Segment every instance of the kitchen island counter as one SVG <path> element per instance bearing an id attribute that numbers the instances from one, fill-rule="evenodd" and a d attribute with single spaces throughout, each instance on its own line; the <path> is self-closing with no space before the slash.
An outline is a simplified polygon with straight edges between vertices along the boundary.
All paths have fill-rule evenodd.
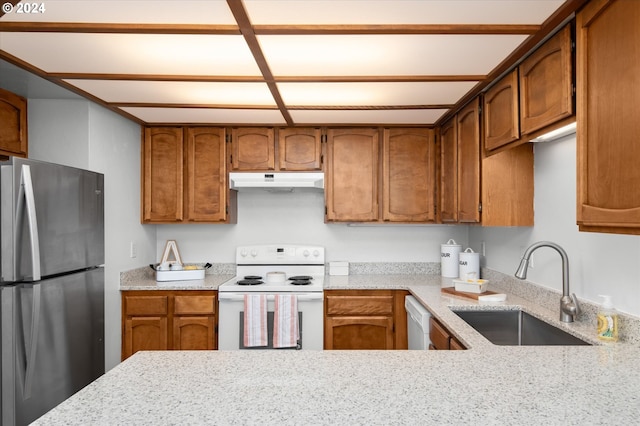
<path id="1" fill-rule="evenodd" d="M 461 424 L 544 424 L 549 425 L 592 424 L 635 424 L 640 413 L 640 352 L 635 347 L 500 347 L 493 350 L 437 351 L 191 351 L 139 352 L 38 420 L 35 425 L 91 425 L 248 424 L 274 425 L 293 424 L 320 425 Z"/>
<path id="2" fill-rule="evenodd" d="M 587 340 L 593 335 L 593 325 L 588 321 L 560 324 L 556 312 L 510 294 L 505 303 L 482 305 L 475 301 L 441 294 L 441 288 L 451 282 L 434 275 L 363 276 L 326 277 L 325 289 L 356 289 L 395 288 L 408 290 L 417 298 L 460 339 L 467 349 L 459 351 L 288 351 L 284 350 L 139 352 L 37 421 L 39 425 L 102 424 L 156 425 L 161 424 L 310 424 L 316 425 L 445 424 L 633 424 L 640 415 L 640 347 L 632 342 L 611 345 L 526 347 L 493 345 L 459 318 L 452 310 L 481 309 L 523 309 Z"/>

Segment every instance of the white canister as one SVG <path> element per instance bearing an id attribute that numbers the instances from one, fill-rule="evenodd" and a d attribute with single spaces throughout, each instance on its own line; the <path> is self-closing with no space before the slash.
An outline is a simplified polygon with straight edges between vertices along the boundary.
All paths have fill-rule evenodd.
<path id="1" fill-rule="evenodd" d="M 449 239 L 446 244 L 441 244 L 441 275 L 444 277 L 457 278 L 459 271 L 459 255 L 461 251 L 461 245 L 457 244 L 453 239 Z"/>
<path id="2" fill-rule="evenodd" d="M 480 270 L 479 253 L 474 252 L 471 248 L 468 248 L 459 254 L 459 275 L 460 279 L 480 279 Z"/>

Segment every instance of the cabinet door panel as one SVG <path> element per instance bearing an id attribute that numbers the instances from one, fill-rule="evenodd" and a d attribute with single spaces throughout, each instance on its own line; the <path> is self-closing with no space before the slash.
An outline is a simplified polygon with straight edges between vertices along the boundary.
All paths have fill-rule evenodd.
<path id="1" fill-rule="evenodd" d="M 186 192 L 186 220 L 194 222 L 220 222 L 226 219 L 227 188 L 226 173 L 226 153 L 225 130 L 221 128 L 187 128 L 186 133 L 186 167 L 187 171 Z"/>
<path id="2" fill-rule="evenodd" d="M 637 140 L 640 133 L 640 117 L 638 106 L 640 95 L 640 56 L 638 49 L 640 45 L 640 2 L 632 1 L 591 2 L 577 15 L 578 49 L 577 67 L 579 80 L 577 121 L 578 125 L 578 192 L 577 221 L 582 230 L 629 233 L 640 233 L 640 171 L 637 165 L 640 158 L 640 145 Z"/>
<path id="3" fill-rule="evenodd" d="M 189 316 L 174 316 L 173 321 L 173 349 L 178 350 L 210 350 L 215 349 L 215 331 L 214 318 L 210 316 L 193 317 Z"/>
<path id="4" fill-rule="evenodd" d="M 379 132 L 375 129 L 329 129 L 327 152 L 328 159 L 325 192 L 328 221 L 373 221 L 378 219 L 378 181 L 379 151 Z"/>
<path id="5" fill-rule="evenodd" d="M 325 347 L 328 349 L 376 349 L 380 350 L 389 349 L 393 349 L 394 342 L 393 335 L 393 317 L 357 316 L 350 317 L 331 317 L 327 318 L 326 342 Z"/>
<path id="6" fill-rule="evenodd" d="M 560 120 L 573 114 L 572 79 L 571 28 L 568 24 L 564 29 L 547 41 L 520 65 L 520 88 L 521 92 L 520 105 L 522 133 L 527 134 Z"/>
<path id="7" fill-rule="evenodd" d="M 125 322 L 125 344 L 123 360 L 138 351 L 145 350 L 168 350 L 167 339 L 167 317 L 128 317 Z"/>
<path id="8" fill-rule="evenodd" d="M 435 150 L 432 129 L 385 129 L 383 141 L 383 220 L 388 221 L 431 222 L 435 221 Z"/>
<path id="9" fill-rule="evenodd" d="M 278 130 L 279 169 L 284 170 L 298 171 L 303 170 L 322 170 L 321 157 L 321 130 L 318 128 L 283 128 Z"/>
<path id="10" fill-rule="evenodd" d="M 458 174 L 458 218 L 459 222 L 479 223 L 480 219 L 479 205 L 480 203 L 480 151 L 479 106 L 479 100 L 477 98 L 457 114 L 457 120 L 458 152 L 458 162 L 457 166 Z"/>
<path id="11" fill-rule="evenodd" d="M 516 69 L 504 78 L 484 94 L 484 145 L 486 150 L 493 150 L 514 141 L 518 140 L 520 136 L 519 125 L 518 71 Z"/>
<path id="12" fill-rule="evenodd" d="M 458 160 L 457 137 L 457 129 L 455 117 L 442 125 L 440 132 L 440 147 L 441 151 L 440 160 L 440 220 L 444 223 L 454 223 L 458 221 L 458 185 L 457 164 Z"/>
<path id="13" fill-rule="evenodd" d="M 0 89 L 0 155 L 13 155 L 26 157 L 28 145 L 27 140 L 27 100 L 6 90 Z"/>
<path id="14" fill-rule="evenodd" d="M 172 127 L 144 128 L 143 157 L 143 222 L 178 222 L 183 220 L 183 133 L 181 128 Z"/>
<path id="15" fill-rule="evenodd" d="M 232 130 L 232 166 L 233 170 L 244 171 L 254 171 L 273 170 L 275 166 L 275 148 L 274 129 L 270 128 L 238 128 Z"/>

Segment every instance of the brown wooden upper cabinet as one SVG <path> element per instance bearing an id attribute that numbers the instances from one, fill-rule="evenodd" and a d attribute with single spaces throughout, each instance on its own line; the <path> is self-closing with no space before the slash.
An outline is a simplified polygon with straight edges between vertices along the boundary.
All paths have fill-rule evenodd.
<path id="1" fill-rule="evenodd" d="M 526 135 L 573 115 L 572 47 L 571 32 L 571 26 L 567 25 L 532 54 L 524 60 L 519 67 L 520 75 L 520 110 L 521 132 Z"/>
<path id="2" fill-rule="evenodd" d="M 459 112 L 456 117 L 458 159 L 457 163 L 458 213 L 458 223 L 480 223 L 480 114 L 480 107 L 479 98 L 476 98 Z"/>
<path id="3" fill-rule="evenodd" d="M 442 223 L 480 223 L 480 117 L 479 98 L 476 98 L 451 119 L 443 124 L 440 130 L 440 218 Z"/>
<path id="4" fill-rule="evenodd" d="M 456 117 L 454 116 L 442 125 L 439 132 L 440 144 L 440 204 L 440 219 L 442 223 L 456 223 L 458 220 L 458 214 L 457 159 L 458 155 L 457 142 L 457 134 Z"/>
<path id="5" fill-rule="evenodd" d="M 433 129 L 411 128 L 384 129 L 383 135 L 382 176 L 383 180 L 382 217 L 384 221 L 395 222 L 416 222 L 427 223 L 436 221 L 435 200 L 436 176 L 435 172 L 436 158 L 436 148 Z"/>
<path id="6" fill-rule="evenodd" d="M 275 169 L 275 130 L 272 128 L 232 128 L 231 153 L 231 162 L 232 170 L 239 171 L 266 171 Z"/>
<path id="7" fill-rule="evenodd" d="M 27 114 L 27 100 L 24 98 L 6 90 L 0 89 L 0 156 L 12 156 L 27 157 L 28 151 Z"/>
<path id="8" fill-rule="evenodd" d="M 326 221 L 349 221 L 362 222 L 375 221 L 379 218 L 378 190 L 380 137 L 378 129 L 355 128 L 351 129 L 327 129 L 327 168 L 325 174 L 325 189 Z"/>
<path id="9" fill-rule="evenodd" d="M 484 145 L 486 150 L 492 150 L 498 148 L 520 139 L 519 101 L 518 82 L 518 70 L 514 69 L 511 73 L 504 77 L 487 91 L 484 96 Z"/>
<path id="10" fill-rule="evenodd" d="M 483 99 L 483 117 L 484 153 L 490 155 L 508 148 L 527 142 L 540 135 L 574 121 L 573 93 L 572 28 L 569 23 L 536 50 L 516 68 L 487 90 Z"/>
<path id="11" fill-rule="evenodd" d="M 640 98 L 640 57 L 638 49 L 640 42 L 640 1 L 591 1 L 577 15 L 576 21 L 577 41 L 577 109 L 578 183 L 577 222 L 581 231 L 640 234 L 640 169 L 638 165 L 640 161 L 640 110 L 638 106 Z"/>
<path id="12" fill-rule="evenodd" d="M 144 129 L 142 153 L 142 200 L 142 223 L 186 223 L 190 222 L 213 223 L 221 223 L 234 221 L 235 199 L 229 192 L 227 182 L 225 129 L 208 127 L 187 128 L 177 127 L 150 127 Z"/>
<path id="13" fill-rule="evenodd" d="M 322 170 L 322 149 L 321 128 L 280 128 L 277 130 L 278 136 L 278 167 L 281 170 L 294 171 L 317 171 Z"/>
<path id="14" fill-rule="evenodd" d="M 231 132 L 231 168 L 235 171 L 317 171 L 322 170 L 322 136 L 320 128 L 234 128 Z"/>
<path id="15" fill-rule="evenodd" d="M 441 223 L 480 223 L 484 226 L 533 226 L 533 144 L 523 144 L 480 159 L 479 108 L 478 98 L 464 108 L 455 116 L 443 124 L 440 130 L 440 217 Z"/>

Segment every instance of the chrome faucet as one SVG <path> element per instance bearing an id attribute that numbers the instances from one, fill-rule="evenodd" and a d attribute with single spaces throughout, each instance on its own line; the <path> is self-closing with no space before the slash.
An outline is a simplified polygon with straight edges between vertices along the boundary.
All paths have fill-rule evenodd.
<path id="1" fill-rule="evenodd" d="M 578 300 L 574 293 L 570 294 L 569 287 L 569 263 L 567 254 L 563 248 L 553 242 L 545 241 L 541 241 L 533 244 L 526 249 L 519 266 L 515 274 L 516 278 L 523 280 L 526 278 L 529 261 L 531 254 L 537 249 L 541 247 L 549 247 L 555 249 L 560 255 L 562 259 L 563 285 L 563 295 L 560 304 L 560 321 L 565 322 L 573 322 L 580 312 L 580 308 Z"/>

